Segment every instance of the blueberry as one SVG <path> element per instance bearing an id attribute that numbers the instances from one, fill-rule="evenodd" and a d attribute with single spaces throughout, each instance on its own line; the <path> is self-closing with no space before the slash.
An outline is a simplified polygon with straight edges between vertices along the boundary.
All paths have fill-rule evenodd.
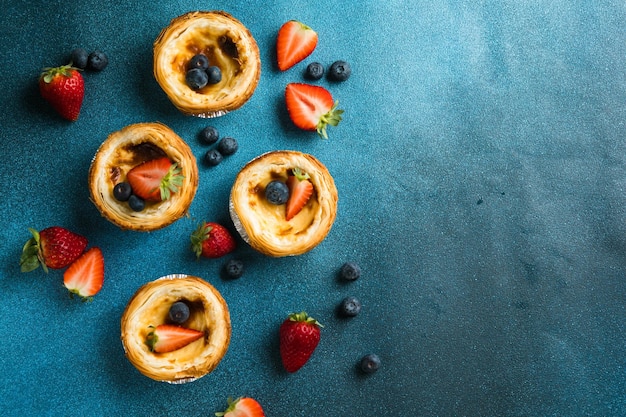
<path id="1" fill-rule="evenodd" d="M 88 57 L 88 61 L 87 68 L 94 71 L 102 71 L 108 64 L 108 58 L 106 54 L 98 50 L 97 50 L 90 53 Z"/>
<path id="2" fill-rule="evenodd" d="M 345 280 L 353 281 L 359 278 L 361 273 L 360 267 L 356 263 L 352 262 L 347 262 L 342 265 L 340 272 L 340 276 Z"/>
<path id="3" fill-rule="evenodd" d="M 168 314 L 169 320 L 173 323 L 178 324 L 182 324 L 188 320 L 190 316 L 190 311 L 189 307 L 184 301 L 178 301 L 173 303 L 170 307 Z"/>
<path id="4" fill-rule="evenodd" d="M 213 144 L 217 141 L 219 137 L 219 133 L 217 129 L 216 128 L 212 126 L 208 126 L 201 131 L 199 135 L 200 140 L 204 143 L 209 145 Z"/>
<path id="5" fill-rule="evenodd" d="M 88 64 L 88 59 L 89 53 L 83 48 L 76 48 L 71 51 L 70 57 L 73 67 L 81 69 L 85 69 Z"/>
<path id="6" fill-rule="evenodd" d="M 204 157 L 204 160 L 207 165 L 212 166 L 217 166 L 223 159 L 223 155 L 216 149 L 212 149 L 208 151 L 207 151 Z"/>
<path id="7" fill-rule="evenodd" d="M 218 149 L 222 155 L 226 156 L 234 154 L 238 149 L 238 143 L 236 139 L 231 137 L 225 137 L 221 139 L 218 145 Z"/>
<path id="8" fill-rule="evenodd" d="M 285 204 L 289 197 L 289 188 L 283 181 L 275 180 L 268 183 L 265 188 L 265 196 L 268 201 L 272 204 L 278 205 Z"/>
<path id="9" fill-rule="evenodd" d="M 381 364 L 380 358 L 375 354 L 367 354 L 361 358 L 359 366 L 362 371 L 369 374 L 376 372 L 379 368 Z"/>
<path id="10" fill-rule="evenodd" d="M 141 198 L 133 194 L 128 198 L 128 203 L 130 207 L 133 211 L 138 212 L 142 211 L 145 207 L 145 201 Z"/>
<path id="11" fill-rule="evenodd" d="M 311 80 L 318 80 L 322 78 L 324 73 L 324 68 L 321 63 L 317 62 L 311 62 L 307 67 L 305 73 L 305 77 Z"/>
<path id="12" fill-rule="evenodd" d="M 128 201 L 132 193 L 132 189 L 129 183 L 125 182 L 120 182 L 114 186 L 113 192 L 114 196 L 118 201 L 122 201 L 123 202 Z"/>
<path id="13" fill-rule="evenodd" d="M 187 69 L 190 70 L 188 69 L 198 68 L 205 71 L 209 66 L 209 61 L 206 55 L 202 54 L 197 54 L 192 57 L 188 63 Z"/>
<path id="14" fill-rule="evenodd" d="M 220 69 L 216 66 L 209 66 L 206 71 L 206 73 L 208 77 L 208 84 L 212 84 L 210 85 L 216 84 L 220 82 L 222 78 L 222 74 Z"/>
<path id="15" fill-rule="evenodd" d="M 186 72 L 186 82 L 189 87 L 194 90 L 198 90 L 206 86 L 208 81 L 208 77 L 206 72 L 201 69 L 197 68 L 193 68 Z"/>
<path id="16" fill-rule="evenodd" d="M 328 76 L 332 81 L 345 81 L 350 77 L 351 73 L 351 67 L 347 62 L 339 60 L 340 61 L 336 61 L 330 66 Z"/>
<path id="17" fill-rule="evenodd" d="M 350 296 L 343 299 L 339 306 L 339 310 L 342 315 L 349 317 L 353 317 L 357 316 L 360 312 L 361 308 L 361 304 L 359 300 L 355 297 Z"/>
<path id="18" fill-rule="evenodd" d="M 225 264 L 224 269 L 226 274 L 229 278 L 236 279 L 241 277 L 244 271 L 244 265 L 242 261 L 237 259 L 231 259 Z"/>

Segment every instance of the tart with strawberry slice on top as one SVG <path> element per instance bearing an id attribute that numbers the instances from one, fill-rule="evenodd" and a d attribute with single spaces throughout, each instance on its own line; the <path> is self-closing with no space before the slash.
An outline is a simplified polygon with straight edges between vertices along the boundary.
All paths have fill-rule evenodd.
<path id="1" fill-rule="evenodd" d="M 129 361 L 144 375 L 154 380 L 172 383 L 183 383 L 195 380 L 213 371 L 226 353 L 230 342 L 231 332 L 231 325 L 228 307 L 220 293 L 208 282 L 198 277 L 179 274 L 166 276 L 145 284 L 137 290 L 128 303 L 121 319 L 121 339 L 125 353 Z"/>
<path id="2" fill-rule="evenodd" d="M 331 228 L 336 216 L 338 196 L 333 178 L 325 166 L 314 156 L 300 152 L 283 150 L 266 153 L 250 161 L 238 174 L 231 190 L 229 207 L 232 220 L 241 237 L 258 251 L 267 255 L 277 257 L 303 254 L 311 250 L 325 239 Z"/>
<path id="3" fill-rule="evenodd" d="M 189 146 L 175 133 L 165 125 L 158 123 L 138 123 L 126 127 L 109 135 L 96 152 L 89 171 L 89 184 L 91 199 L 102 215 L 120 228 L 141 231 L 151 231 L 165 227 L 185 215 L 196 193 L 198 182 L 198 170 L 196 160 Z"/>

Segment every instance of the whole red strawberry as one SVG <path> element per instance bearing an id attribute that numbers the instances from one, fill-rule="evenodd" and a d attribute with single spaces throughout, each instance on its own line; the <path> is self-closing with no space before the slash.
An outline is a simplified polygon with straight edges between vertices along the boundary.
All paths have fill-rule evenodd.
<path id="1" fill-rule="evenodd" d="M 290 314 L 281 325 L 279 331 L 279 335 L 280 341 L 279 346 L 281 358 L 284 367 L 288 372 L 292 373 L 298 370 L 307 362 L 319 343 L 321 334 L 320 330 L 322 326 L 318 321 L 311 317 L 304 312 Z"/>
<path id="2" fill-rule="evenodd" d="M 39 78 L 39 86 L 40 92 L 43 98 L 50 103 L 53 108 L 64 118 L 73 122 L 78 119 L 84 96 L 84 80 L 78 69 L 68 65 L 52 68 L 45 68 Z"/>
<path id="3" fill-rule="evenodd" d="M 191 234 L 191 243 L 192 249 L 198 258 L 202 256 L 209 258 L 219 258 L 231 252 L 236 248 L 236 244 L 235 240 L 229 231 L 223 226 L 217 223 L 211 222 L 204 222 Z"/>
<path id="4" fill-rule="evenodd" d="M 40 231 L 30 228 L 29 229 L 33 237 L 28 240 L 24 246 L 20 261 L 20 267 L 22 272 L 29 272 L 35 269 L 41 264 L 42 268 L 47 272 L 47 268 L 56 269 L 61 269 L 73 263 L 84 251 L 88 242 L 86 238 L 65 228 L 57 226 L 53 226 Z"/>

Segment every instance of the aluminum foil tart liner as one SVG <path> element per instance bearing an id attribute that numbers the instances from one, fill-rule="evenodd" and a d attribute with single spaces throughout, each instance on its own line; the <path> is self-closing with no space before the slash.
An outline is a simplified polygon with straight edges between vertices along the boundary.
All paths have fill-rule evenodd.
<path id="1" fill-rule="evenodd" d="M 225 354 L 230 341 L 231 331 L 230 318 L 227 305 L 219 292 L 209 283 L 198 277 L 181 274 L 171 274 L 159 278 L 140 287 L 128 303 L 121 320 L 121 337 L 124 353 L 132 364 L 144 375 L 156 381 L 172 384 L 185 384 L 201 378 L 213 371 Z M 217 350 L 207 353 L 202 349 L 203 359 L 206 355 L 206 362 L 199 361 L 199 365 L 206 367 L 198 372 L 194 369 L 195 375 L 169 378 L 165 377 L 158 371 L 152 372 L 149 365 L 135 362 L 145 359 L 141 355 L 151 358 L 152 353 L 146 354 L 143 349 L 139 349 L 145 342 L 136 340 L 135 333 L 131 331 L 125 331 L 128 325 L 133 324 L 124 322 L 139 313 L 128 310 L 133 307 L 144 308 L 151 301 L 155 301 L 151 297 L 155 291 L 154 288 L 163 288 L 163 283 L 177 283 L 181 282 L 181 286 L 168 285 L 166 294 L 158 296 L 161 298 L 166 297 L 173 299 L 185 299 L 197 297 L 200 292 L 203 296 L 201 300 L 203 304 L 209 299 L 213 302 L 211 312 L 223 315 L 223 323 L 216 332 L 208 328 L 204 330 L 210 334 L 210 338 L 215 336 L 217 340 L 210 344 L 217 346 Z M 206 323 L 205 326 L 210 327 L 212 323 Z M 180 348 L 181 352 L 188 347 Z M 207 313 L 203 312 L 203 319 Z M 127 340 L 132 339 L 133 344 Z M 191 358 L 196 361 L 196 356 Z M 183 360 L 182 366 L 186 365 Z M 202 290 L 197 292 L 191 290 Z"/>
<path id="2" fill-rule="evenodd" d="M 296 256 L 310 251 L 325 239 L 331 228 L 336 216 L 338 198 L 334 180 L 324 165 L 311 155 L 296 151 L 277 150 L 265 153 L 253 159 L 244 166 L 237 176 L 231 190 L 229 201 L 229 213 L 235 228 L 244 241 L 256 250 L 266 255 L 275 257 Z M 284 218 L 284 205 L 271 205 L 264 200 L 264 187 L 272 180 L 277 179 L 286 180 L 289 172 L 295 168 L 300 168 L 309 174 L 315 190 L 313 197 L 301 212 L 288 222 Z"/>

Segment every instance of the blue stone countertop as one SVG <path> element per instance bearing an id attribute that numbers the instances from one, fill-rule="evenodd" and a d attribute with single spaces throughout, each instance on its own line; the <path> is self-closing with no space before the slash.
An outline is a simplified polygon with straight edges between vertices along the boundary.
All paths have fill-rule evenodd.
<path id="1" fill-rule="evenodd" d="M 259 400 L 268 416 L 626 416 L 626 4 L 622 1 L 372 1 L 175 1 L 1 1 L 0 46 L 2 184 L 0 258 L 0 414 L 4 416 L 210 416 L 225 408 L 227 397 L 250 396 Z M 298 257 L 272 258 L 257 253 L 239 239 L 236 255 L 246 262 L 246 274 L 236 281 L 219 275 L 225 259 L 196 261 L 189 248 L 189 236 L 201 220 L 221 221 L 233 230 L 228 213 L 229 189 L 242 166 L 256 156 L 276 148 L 302 151 L 318 157 L 333 175 L 339 192 L 337 219 L 327 238 L 313 250 Z M 240 150 L 213 169 L 199 163 L 199 189 L 186 217 L 162 230 L 149 233 L 122 231 L 102 217 L 89 199 L 87 173 L 96 149 L 109 134 L 135 122 L 164 122 L 188 143 L 199 161 L 208 148 L 196 136 L 208 124 L 239 140 Z M 120 340 L 120 317 L 129 299 L 142 284 L 173 272 L 196 275 L 212 283 L 227 300 L 232 320 L 232 342 L 217 370 L 192 384 L 176 385 L 156 382 L 141 375 L 125 357 Z M 184 116 L 173 107 L 152 76 L 152 43 L 173 17 L 194 10 L 225 10 L 247 25 L 259 45 L 263 71 L 255 95 L 239 110 L 212 120 Z M 84 235 L 104 252 L 106 277 L 102 290 L 90 304 L 69 298 L 62 284 L 62 271 L 20 273 L 18 260 L 30 226 L 39 229 L 62 225 Z M 285 84 L 303 81 L 305 65 L 316 60 L 326 67 L 339 58 L 352 64 L 352 77 L 343 83 L 320 80 L 345 110 L 343 121 L 323 140 L 292 125 L 284 105 Z M 37 79 L 42 67 L 61 65 L 74 47 L 105 51 L 110 65 L 101 73 L 85 73 L 86 94 L 79 120 L 72 123 L 59 118 L 38 95 Z M 321 342 L 309 362 L 293 375 L 283 370 L 278 351 L 278 327 L 287 314 L 303 309 L 323 323 Z M 310 57 L 285 73 L 276 68 L 275 44 L 277 29 L 290 18 L 300 20 L 319 32 L 319 45 Z M 357 296 L 364 305 L 360 315 L 349 320 L 336 316 L 336 306 L 346 296 Z M 383 361 L 379 372 L 366 376 L 356 369 L 360 357 L 373 351 Z M 341 264 L 355 261 L 362 267 L 361 279 L 347 284 L 336 277 Z"/>

